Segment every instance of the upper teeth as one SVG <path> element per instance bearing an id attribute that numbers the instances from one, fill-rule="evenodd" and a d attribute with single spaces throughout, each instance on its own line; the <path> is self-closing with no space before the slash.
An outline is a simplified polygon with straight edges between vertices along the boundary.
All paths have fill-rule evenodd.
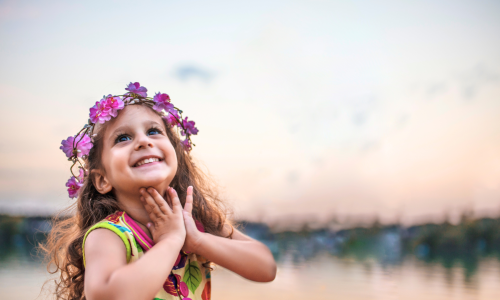
<path id="1" fill-rule="evenodd" d="M 135 165 L 140 166 L 141 166 L 141 165 L 150 163 L 159 161 L 159 159 L 157 158 L 147 158 L 149 159 L 145 159 L 140 161 Z"/>

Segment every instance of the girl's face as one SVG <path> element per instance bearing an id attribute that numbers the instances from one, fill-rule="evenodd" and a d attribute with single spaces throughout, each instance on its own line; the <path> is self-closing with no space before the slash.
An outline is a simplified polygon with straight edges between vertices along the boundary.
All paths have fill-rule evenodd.
<path id="1" fill-rule="evenodd" d="M 141 187 L 153 187 L 165 191 L 177 172 L 177 157 L 173 146 L 167 136 L 165 125 L 161 118 L 149 108 L 141 105 L 129 105 L 124 108 L 115 119 L 109 121 L 103 139 L 102 165 L 105 172 L 104 176 L 113 188 L 115 195 L 126 194 L 138 194 Z"/>

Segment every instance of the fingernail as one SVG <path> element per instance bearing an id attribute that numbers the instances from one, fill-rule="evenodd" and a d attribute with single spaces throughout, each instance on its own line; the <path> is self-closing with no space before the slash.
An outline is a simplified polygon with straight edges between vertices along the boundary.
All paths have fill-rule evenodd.
<path id="1" fill-rule="evenodd" d="M 147 225 L 147 228 L 149 228 L 151 227 L 151 223 L 147 223 L 146 227 Z"/>

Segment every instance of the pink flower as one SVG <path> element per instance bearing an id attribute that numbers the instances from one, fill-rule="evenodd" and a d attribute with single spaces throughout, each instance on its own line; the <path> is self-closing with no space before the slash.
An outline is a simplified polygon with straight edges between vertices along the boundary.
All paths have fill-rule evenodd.
<path id="1" fill-rule="evenodd" d="M 77 146 L 76 144 L 76 149 L 80 151 L 77 156 L 80 157 L 84 155 L 88 155 L 90 151 L 93 146 L 91 139 L 87 134 L 82 134 L 84 133 L 80 134 L 76 140 Z"/>
<path id="2" fill-rule="evenodd" d="M 66 185 L 68 188 L 69 197 L 72 198 L 73 198 L 77 197 L 80 189 L 83 185 L 83 181 L 79 182 L 78 181 L 73 175 L 67 182 Z"/>
<path id="3" fill-rule="evenodd" d="M 78 178 L 79 182 L 83 183 L 84 178 L 86 174 L 86 173 L 81 167 L 79 170 L 79 174 Z"/>
<path id="4" fill-rule="evenodd" d="M 109 108 L 109 113 L 112 117 L 116 117 L 118 112 L 118 110 L 120 110 L 124 108 L 124 103 L 120 97 L 119 96 L 113 97 L 112 95 L 108 95 L 108 96 L 101 100 L 102 102 L 104 99 L 105 103 L 105 107 Z"/>
<path id="5" fill-rule="evenodd" d="M 144 87 L 140 86 L 140 83 L 136 82 L 134 83 L 130 82 L 126 89 L 127 90 L 131 93 L 127 93 L 129 94 L 132 93 L 138 95 L 142 97 L 147 97 L 147 89 Z"/>
<path id="6" fill-rule="evenodd" d="M 75 137 L 68 137 L 68 139 L 62 141 L 60 149 L 65 153 L 67 157 L 72 157 L 74 153 L 73 152 L 74 149 L 78 150 L 77 151 L 77 157 L 81 157 L 84 155 L 88 155 L 93 145 L 90 138 L 87 134 L 82 133 L 77 137 L 75 142 Z M 73 143 L 75 143 L 75 148 L 73 148 Z"/>
<path id="7" fill-rule="evenodd" d="M 183 120 L 182 121 L 183 129 L 180 133 L 184 136 L 186 133 L 191 135 L 195 135 L 197 134 L 199 130 L 194 126 L 195 124 L 195 122 L 193 121 L 189 121 L 188 122 L 187 117 Z"/>
<path id="8" fill-rule="evenodd" d="M 98 122 L 102 124 L 105 122 L 110 120 L 112 115 L 109 113 L 111 113 L 111 109 L 107 104 L 106 98 L 103 98 L 98 102 L 91 108 L 90 109 L 90 118 L 91 122 L 95 124 L 96 123 Z"/>
<path id="9" fill-rule="evenodd" d="M 170 126 L 172 127 L 178 124 L 179 124 L 180 117 L 175 109 L 170 109 L 172 110 L 168 111 L 168 115 L 163 117 Z"/>
<path id="10" fill-rule="evenodd" d="M 184 139 L 186 140 L 181 141 L 182 147 L 183 145 L 184 150 L 189 152 L 192 148 L 191 144 L 188 138 Z"/>
<path id="11" fill-rule="evenodd" d="M 170 103 L 170 98 L 168 94 L 164 94 L 158 93 L 154 96 L 153 100 L 155 103 L 153 107 L 153 109 L 160 112 L 163 110 L 167 111 L 167 112 L 173 109 L 174 108 L 173 104 Z"/>
<path id="12" fill-rule="evenodd" d="M 179 289 L 182 296 L 187 297 L 189 294 L 189 290 L 187 284 L 185 282 L 181 281 L 179 284 Z M 186 299 L 190 299 L 188 298 L 183 298 Z"/>

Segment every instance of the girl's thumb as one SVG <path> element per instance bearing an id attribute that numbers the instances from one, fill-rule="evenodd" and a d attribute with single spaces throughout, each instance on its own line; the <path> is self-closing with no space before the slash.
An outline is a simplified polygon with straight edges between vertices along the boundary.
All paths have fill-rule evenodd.
<path id="1" fill-rule="evenodd" d="M 192 218 L 190 213 L 186 211 L 183 211 L 183 215 L 185 222 L 190 222 L 190 221 Z"/>

